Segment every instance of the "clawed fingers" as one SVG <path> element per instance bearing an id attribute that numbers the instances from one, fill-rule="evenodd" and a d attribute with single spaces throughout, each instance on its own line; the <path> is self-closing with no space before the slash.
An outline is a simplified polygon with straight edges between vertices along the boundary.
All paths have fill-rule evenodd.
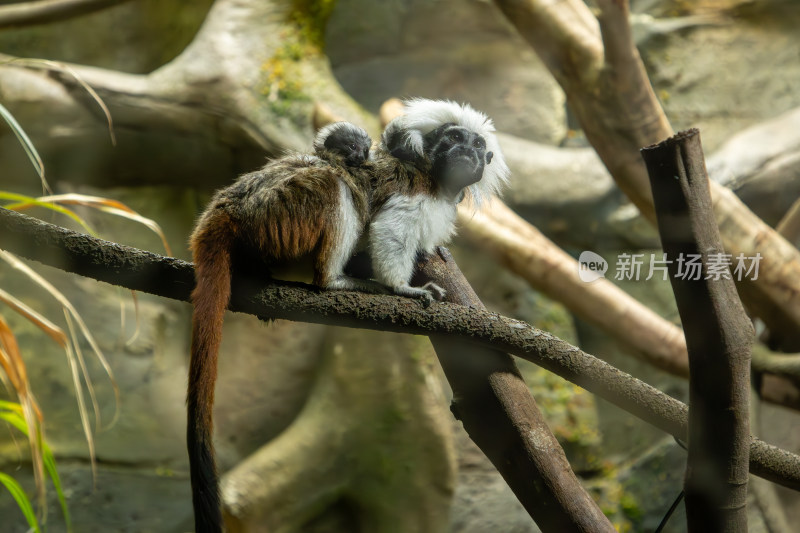
<path id="1" fill-rule="evenodd" d="M 427 282 L 422 288 L 426 290 L 434 296 L 438 300 L 443 300 L 446 294 L 446 290 L 442 288 L 436 284 L 432 282 Z"/>

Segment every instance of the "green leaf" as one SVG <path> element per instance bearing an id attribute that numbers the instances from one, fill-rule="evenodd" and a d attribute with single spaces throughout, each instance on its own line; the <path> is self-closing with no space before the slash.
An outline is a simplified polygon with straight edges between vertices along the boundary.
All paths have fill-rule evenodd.
<path id="1" fill-rule="evenodd" d="M 67 506 L 65 497 L 59 476 L 57 471 L 55 459 L 51 450 L 47 444 L 43 444 L 42 448 L 43 452 L 43 460 L 45 469 L 50 477 L 57 494 L 68 531 L 72 531 L 71 524 L 71 518 Z M 27 436 L 28 432 L 28 428 L 22 414 L 22 409 L 20 405 L 16 403 L 0 400 L 0 420 L 4 420 Z"/>
<path id="2" fill-rule="evenodd" d="M 15 412 L 22 414 L 22 408 L 20 404 L 15 402 L 11 402 L 3 400 L 0 400 L 0 409 Z"/>
<path id="3" fill-rule="evenodd" d="M 0 115 L 8 124 L 16 136 L 29 158 L 41 180 L 45 190 L 51 190 L 45 178 L 44 170 L 44 166 L 41 158 L 30 139 L 16 120 L 7 108 L 0 104 Z"/>
<path id="4" fill-rule="evenodd" d="M 15 479 L 4 473 L 0 472 L 0 483 L 5 486 L 15 500 L 18 506 L 24 515 L 30 527 L 37 533 L 42 533 L 30 501 L 23 489 Z"/>
<path id="5" fill-rule="evenodd" d="M 0 420 L 4 420 L 20 431 L 28 437 L 28 430 L 27 425 L 21 412 L 11 411 L 0 411 Z"/>
<path id="6" fill-rule="evenodd" d="M 45 468 L 52 481 L 54 487 L 57 493 L 58 498 L 67 528 L 68 533 L 72 531 L 71 523 L 71 519 L 56 466 L 55 459 L 48 445 L 43 445 L 43 458 Z"/>

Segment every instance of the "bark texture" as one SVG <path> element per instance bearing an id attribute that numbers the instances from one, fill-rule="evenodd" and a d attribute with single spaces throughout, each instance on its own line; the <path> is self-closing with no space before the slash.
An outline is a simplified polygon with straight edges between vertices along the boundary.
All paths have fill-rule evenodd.
<path id="1" fill-rule="evenodd" d="M 668 268 L 687 342 L 690 371 L 689 445 L 685 487 L 688 524 L 690 532 L 747 532 L 747 493 L 749 441 L 750 354 L 754 330 L 737 295 L 729 265 L 730 257 L 725 254 L 713 214 L 699 131 L 689 130 L 641 150 L 651 181 L 658 225 L 664 251 L 669 261 Z M 681 263 L 681 258 L 702 257 L 702 267 L 696 275 Z"/>
<path id="2" fill-rule="evenodd" d="M 614 528 L 577 479 L 563 450 L 550 429 L 511 357 L 502 351 L 479 347 L 462 338 L 440 335 L 430 335 L 431 340 L 454 395 L 452 411 L 461 420 L 468 434 L 493 463 L 543 532 L 614 532 Z M 436 254 L 420 264 L 414 285 L 432 281 L 447 291 L 445 300 L 482 311 L 486 309 L 446 249 L 440 248 Z"/>

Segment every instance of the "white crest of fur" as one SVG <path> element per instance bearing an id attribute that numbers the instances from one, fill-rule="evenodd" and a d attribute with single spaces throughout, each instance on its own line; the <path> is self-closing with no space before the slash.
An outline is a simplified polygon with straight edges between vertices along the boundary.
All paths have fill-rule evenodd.
<path id="1" fill-rule="evenodd" d="M 366 135 L 366 132 L 361 128 L 351 123 L 342 121 L 329 124 L 320 129 L 317 133 L 313 142 L 313 147 L 316 153 L 320 153 L 326 149 L 324 145 L 329 136 L 342 130 L 350 130 L 354 135 L 358 137 Z"/>
<path id="2" fill-rule="evenodd" d="M 451 123 L 461 126 L 481 135 L 486 140 L 487 152 L 493 152 L 491 163 L 485 166 L 482 180 L 468 187 L 471 198 L 477 208 L 494 194 L 499 195 L 502 189 L 507 183 L 510 172 L 502 154 L 495 133 L 495 128 L 491 119 L 483 113 L 476 110 L 469 105 L 446 100 L 433 100 L 416 98 L 405 101 L 406 114 L 391 121 L 387 126 L 382 137 L 382 144 L 385 149 L 387 139 L 399 130 L 403 131 L 402 143 L 418 155 L 423 156 L 423 136 L 444 124 Z"/>

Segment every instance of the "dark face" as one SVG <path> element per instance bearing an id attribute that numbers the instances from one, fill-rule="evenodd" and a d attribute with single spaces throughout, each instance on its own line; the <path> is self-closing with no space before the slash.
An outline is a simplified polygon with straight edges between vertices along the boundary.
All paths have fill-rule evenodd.
<path id="1" fill-rule="evenodd" d="M 493 156 L 492 152 L 487 152 L 485 139 L 480 135 L 466 128 L 452 124 L 446 124 L 425 135 L 425 151 L 432 164 L 431 176 L 444 193 L 455 198 L 459 197 L 463 189 L 479 181 L 482 177 L 485 165 L 489 164 Z"/>
<path id="2" fill-rule="evenodd" d="M 371 139 L 363 133 L 348 129 L 342 129 L 331 134 L 325 141 L 324 145 L 326 149 L 336 153 L 344 157 L 346 165 L 351 166 L 358 166 L 365 162 L 368 158 L 371 145 Z"/>

